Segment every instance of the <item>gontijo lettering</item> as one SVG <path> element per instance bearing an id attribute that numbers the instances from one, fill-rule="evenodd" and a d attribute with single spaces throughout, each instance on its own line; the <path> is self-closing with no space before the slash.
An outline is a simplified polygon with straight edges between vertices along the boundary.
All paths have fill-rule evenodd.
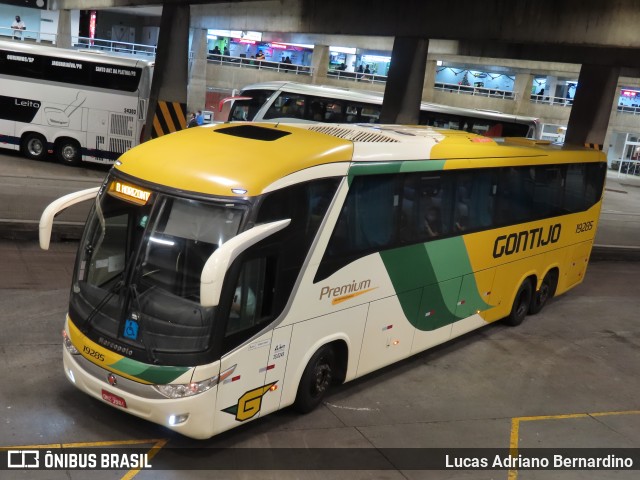
<path id="1" fill-rule="evenodd" d="M 545 234 L 544 227 L 536 228 L 506 235 L 498 236 L 495 241 L 493 251 L 493 257 L 498 258 L 504 255 L 508 255 L 533 249 L 539 247 L 545 246 L 551 243 L 555 243 L 559 241 L 561 230 L 561 224 L 554 224 Z"/>

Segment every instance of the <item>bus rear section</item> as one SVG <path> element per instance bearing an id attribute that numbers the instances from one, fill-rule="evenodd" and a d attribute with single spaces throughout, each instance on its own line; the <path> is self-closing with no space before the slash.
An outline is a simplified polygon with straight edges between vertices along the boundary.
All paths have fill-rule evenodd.
<path id="1" fill-rule="evenodd" d="M 308 125 L 300 126 L 244 123 L 200 127 L 145 143 L 124 155 L 99 191 L 82 192 L 62 200 L 43 214 L 41 243 L 55 213 L 68 204 L 97 196 L 79 248 L 64 333 L 64 369 L 68 378 L 78 389 L 119 409 L 195 438 L 206 438 L 290 405 L 306 413 L 322 403 L 333 383 L 349 381 L 502 318 L 514 326 L 541 310 L 549 299 L 578 285 L 584 277 L 598 219 L 606 164 L 602 152 L 509 142 L 500 143 L 468 133 L 399 126 Z"/>
<path id="2" fill-rule="evenodd" d="M 140 142 L 145 119 L 153 65 L 143 61 L 105 56 L 41 46 L 36 50 L 24 45 L 8 42 L 0 42 L 0 74 L 3 84 L 3 91 L 0 100 L 4 106 L 0 111 L 0 141 L 6 147 L 21 151 L 24 156 L 33 159 L 41 159 L 51 153 L 62 163 L 72 165 L 85 161 L 110 164 L 123 153 Z"/>

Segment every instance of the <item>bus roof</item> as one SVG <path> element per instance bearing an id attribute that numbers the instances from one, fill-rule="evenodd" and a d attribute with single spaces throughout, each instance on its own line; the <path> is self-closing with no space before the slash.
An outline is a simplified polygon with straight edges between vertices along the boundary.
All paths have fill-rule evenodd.
<path id="1" fill-rule="evenodd" d="M 332 86 L 318 85 L 314 85 L 296 82 L 284 81 L 273 81 L 247 85 L 241 90 L 246 93 L 247 90 L 280 90 L 292 93 L 296 93 L 337 99 L 358 101 L 381 105 L 383 101 L 383 93 L 375 91 L 366 91 Z M 421 110 L 461 115 L 471 115 L 478 118 L 517 120 L 528 122 L 538 122 L 537 118 L 528 116 L 508 114 L 498 111 L 458 107 L 451 106 L 426 102 L 421 102 Z"/>
<path id="2" fill-rule="evenodd" d="M 0 50 L 17 52 L 25 54 L 29 54 L 73 60 L 80 60 L 89 62 L 102 63 L 127 67 L 134 67 L 143 68 L 149 66 L 153 66 L 154 62 L 148 59 L 134 58 L 108 54 L 100 51 L 67 49 L 44 45 L 31 43 L 0 40 Z"/>
<path id="3" fill-rule="evenodd" d="M 461 131 L 441 130 L 428 127 L 391 125 L 316 124 L 228 123 L 187 129 L 143 144 L 123 154 L 115 167 L 118 171 L 156 184 L 190 192 L 230 197 L 256 196 L 268 190 L 285 177 L 305 171 L 313 178 L 310 168 L 332 164 L 342 166 L 341 172 L 346 175 L 350 168 L 368 166 L 375 172 L 387 171 L 391 172 L 527 165 L 538 163 L 567 163 L 576 161 L 576 149 L 524 140 L 497 142 L 489 138 Z M 582 148 L 580 161 L 603 161 L 602 153 Z"/>

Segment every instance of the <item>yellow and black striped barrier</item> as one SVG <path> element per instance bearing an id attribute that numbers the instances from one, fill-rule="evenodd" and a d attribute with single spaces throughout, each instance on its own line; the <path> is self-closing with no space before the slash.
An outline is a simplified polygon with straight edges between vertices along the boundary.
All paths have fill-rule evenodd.
<path id="1" fill-rule="evenodd" d="M 155 115 L 153 121 L 153 129 L 151 134 L 151 138 L 156 138 L 166 134 L 172 133 L 186 128 L 186 103 L 159 101 L 156 107 Z"/>

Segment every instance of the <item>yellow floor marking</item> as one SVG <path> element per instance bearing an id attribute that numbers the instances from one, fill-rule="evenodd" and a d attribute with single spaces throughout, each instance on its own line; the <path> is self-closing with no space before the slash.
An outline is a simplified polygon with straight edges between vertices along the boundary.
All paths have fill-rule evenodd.
<path id="1" fill-rule="evenodd" d="M 103 447 L 129 445 L 154 444 L 146 455 L 149 462 L 167 443 L 168 439 L 144 439 L 142 440 L 121 440 L 111 441 L 89 442 L 63 443 L 32 445 L 0 446 L 0 451 L 13 450 L 37 449 L 58 448 L 74 448 Z M 131 469 L 123 476 L 121 480 L 130 480 L 136 476 L 140 471 L 140 469 Z"/>
<path id="2" fill-rule="evenodd" d="M 579 418 L 584 418 L 621 415 L 640 415 L 640 410 L 631 410 L 629 411 L 622 411 L 587 413 L 566 414 L 556 415 L 517 417 L 512 418 L 512 424 L 510 438 L 510 453 L 512 457 L 518 455 L 518 450 L 520 423 L 523 422 L 547 420 L 557 420 Z M 517 480 L 518 476 L 518 469 L 509 470 L 507 480 Z"/>

